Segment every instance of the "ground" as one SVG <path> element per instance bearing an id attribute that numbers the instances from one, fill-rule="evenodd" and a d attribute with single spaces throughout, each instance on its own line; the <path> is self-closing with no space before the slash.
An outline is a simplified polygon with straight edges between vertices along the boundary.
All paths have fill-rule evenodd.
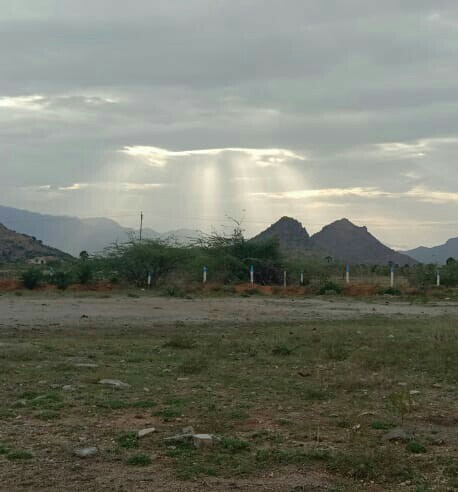
<path id="1" fill-rule="evenodd" d="M 258 491 L 345 490 L 458 490 L 458 303 L 447 301 L 414 303 L 396 302 L 386 297 L 363 301 L 338 297 L 282 298 L 268 296 L 179 299 L 150 296 L 147 292 L 44 294 L 0 295 L 0 419 L 0 469 L 2 490 L 159 490 L 169 491 L 226 490 Z M 212 448 L 196 450 L 188 441 L 168 443 L 165 439 L 188 427 L 215 436 Z M 75 455 L 76 448 L 97 447 L 97 454 L 84 459 Z M 390 442 L 383 437 L 398 426 L 407 436 Z M 101 379 L 117 379 L 130 385 L 118 388 L 100 384 Z M 157 431 L 139 439 L 137 431 L 153 426 Z"/>

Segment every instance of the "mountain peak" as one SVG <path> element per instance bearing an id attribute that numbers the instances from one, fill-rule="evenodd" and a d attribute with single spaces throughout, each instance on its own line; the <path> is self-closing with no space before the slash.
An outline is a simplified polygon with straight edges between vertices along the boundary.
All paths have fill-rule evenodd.
<path id="1" fill-rule="evenodd" d="M 310 248 L 310 237 L 307 231 L 299 221 L 290 217 L 284 216 L 267 229 L 253 238 L 252 241 L 264 241 L 276 238 L 278 241 L 281 249 L 288 251 L 301 251 Z"/>
<path id="2" fill-rule="evenodd" d="M 324 227 L 327 228 L 341 229 L 350 230 L 361 230 L 367 232 L 367 227 L 365 226 L 358 226 L 353 223 L 347 218 L 343 218 L 333 222 L 327 226 Z"/>
<path id="3" fill-rule="evenodd" d="M 370 233 L 365 226 L 357 226 L 345 218 L 344 218 L 325 226 L 318 234 L 313 235 L 311 239 L 315 247 L 330 253 L 334 258 L 351 263 L 386 264 L 389 262 L 402 265 L 407 264 L 414 264 L 415 260 L 407 256 L 393 250 L 384 245 Z"/>

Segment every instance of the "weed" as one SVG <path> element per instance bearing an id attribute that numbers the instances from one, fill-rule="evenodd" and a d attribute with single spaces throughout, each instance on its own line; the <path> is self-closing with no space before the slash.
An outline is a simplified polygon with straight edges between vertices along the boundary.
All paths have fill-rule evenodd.
<path id="1" fill-rule="evenodd" d="M 8 460 L 12 461 L 21 460 L 29 460 L 33 458 L 33 454 L 29 452 L 25 451 L 14 451 L 16 452 L 11 452 L 6 456 Z"/>
<path id="2" fill-rule="evenodd" d="M 152 408 L 157 406 L 157 402 L 153 400 L 140 400 L 132 403 L 132 407 L 135 408 L 143 408 L 145 409 Z"/>
<path id="3" fill-rule="evenodd" d="M 56 411 L 52 410 L 45 410 L 43 411 L 37 412 L 35 415 L 36 418 L 47 421 L 50 420 L 55 420 L 60 418 L 60 413 Z"/>
<path id="4" fill-rule="evenodd" d="M 147 466 L 151 464 L 152 462 L 151 457 L 147 455 L 143 454 L 135 454 L 137 455 L 130 456 L 127 460 L 127 464 L 133 466 Z"/>
<path id="5" fill-rule="evenodd" d="M 101 408 L 106 408 L 114 410 L 122 409 L 127 408 L 130 406 L 129 402 L 121 400 L 113 399 L 115 400 L 108 400 L 97 402 L 96 405 Z"/>
<path id="6" fill-rule="evenodd" d="M 284 345 L 279 345 L 281 346 L 277 346 L 272 349 L 272 354 L 278 356 L 287 356 L 291 354 L 293 350 Z"/>
<path id="7" fill-rule="evenodd" d="M 222 443 L 223 447 L 231 452 L 240 452 L 249 450 L 250 446 L 248 442 L 239 439 L 227 438 L 223 438 Z"/>
<path id="8" fill-rule="evenodd" d="M 182 335 L 175 335 L 175 336 L 165 343 L 164 346 L 165 347 L 176 349 L 191 349 L 195 347 L 195 341 L 189 337 Z"/>
<path id="9" fill-rule="evenodd" d="M 409 441 L 406 446 L 406 450 L 410 452 L 415 454 L 426 453 L 426 448 L 421 444 L 415 441 Z"/>
<path id="10" fill-rule="evenodd" d="M 184 361 L 179 367 L 179 371 L 184 374 L 190 375 L 191 374 L 198 374 L 205 370 L 208 366 L 208 362 L 206 358 L 202 357 L 193 357 Z"/>
<path id="11" fill-rule="evenodd" d="M 116 437 L 115 441 L 120 448 L 129 449 L 137 448 L 138 446 L 138 438 L 137 433 L 133 432 L 127 432 L 129 433 L 124 433 Z"/>
<path id="12" fill-rule="evenodd" d="M 385 422 L 378 421 L 374 421 L 371 425 L 371 428 L 377 430 L 387 430 L 393 427 L 392 425 Z"/>

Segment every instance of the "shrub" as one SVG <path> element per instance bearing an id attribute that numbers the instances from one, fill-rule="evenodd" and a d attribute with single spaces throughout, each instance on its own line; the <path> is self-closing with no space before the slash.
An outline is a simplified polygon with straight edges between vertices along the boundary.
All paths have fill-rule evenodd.
<path id="1" fill-rule="evenodd" d="M 58 289 L 64 290 L 71 284 L 72 278 L 71 273 L 66 271 L 57 271 L 53 279 L 53 283 L 58 287 Z"/>
<path id="2" fill-rule="evenodd" d="M 401 296 L 401 291 L 398 289 L 390 287 L 391 288 L 388 288 L 379 292 L 380 295 Z"/>
<path id="3" fill-rule="evenodd" d="M 92 280 L 93 276 L 93 266 L 89 260 L 85 260 L 78 262 L 75 271 L 75 275 L 78 282 L 83 285 L 87 284 Z"/>
<path id="4" fill-rule="evenodd" d="M 343 289 L 340 285 L 332 281 L 327 280 L 324 284 L 320 289 L 319 291 L 319 295 L 324 295 L 330 293 L 341 294 Z"/>
<path id="5" fill-rule="evenodd" d="M 43 279 L 43 276 L 41 270 L 34 268 L 30 268 L 22 273 L 21 280 L 25 288 L 32 290 L 39 286 Z"/>

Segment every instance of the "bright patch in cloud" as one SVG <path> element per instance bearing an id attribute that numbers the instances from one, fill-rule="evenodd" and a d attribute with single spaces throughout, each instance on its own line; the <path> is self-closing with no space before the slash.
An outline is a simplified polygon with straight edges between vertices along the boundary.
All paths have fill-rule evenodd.
<path id="1" fill-rule="evenodd" d="M 439 204 L 452 203 L 458 203 L 458 193 L 452 192 L 431 190 L 420 186 L 421 187 L 416 187 L 405 193 L 405 196 L 417 199 L 421 201 L 435 203 Z"/>
<path id="2" fill-rule="evenodd" d="M 38 111 L 44 108 L 45 97 L 40 95 L 32 95 L 30 96 L 4 97 L 0 97 L 0 108 L 21 110 Z"/>
<path id="3" fill-rule="evenodd" d="M 371 187 L 354 187 L 352 188 L 333 188 L 321 189 L 299 190 L 295 190 L 283 192 L 278 192 L 268 193 L 270 192 L 253 193 L 252 196 L 256 197 L 272 199 L 276 199 L 297 200 L 310 198 L 313 199 L 327 199 L 347 197 L 352 197 L 350 196 L 371 198 L 380 197 L 389 197 L 393 194 Z"/>
<path id="4" fill-rule="evenodd" d="M 32 191 L 47 192 L 56 192 L 54 191 L 66 192 L 79 191 L 87 189 L 98 190 L 106 190 L 126 192 L 141 192 L 164 187 L 170 185 L 162 183 L 144 183 L 122 182 L 97 182 L 93 183 L 73 183 L 69 185 L 62 186 L 44 185 L 29 187 L 25 188 Z"/>
<path id="5" fill-rule="evenodd" d="M 412 199 L 423 202 L 428 202 L 437 204 L 458 203 L 458 193 L 438 190 L 432 190 L 422 186 L 418 186 L 404 192 L 391 192 L 372 187 L 334 188 L 322 189 L 298 190 L 294 190 L 282 192 L 268 192 L 252 193 L 251 197 L 279 200 L 293 200 L 310 199 L 320 201 L 330 200 L 348 197 L 356 197 L 369 199 L 382 198 Z"/>
<path id="6" fill-rule="evenodd" d="M 265 167 L 277 166 L 282 164 L 289 160 L 305 160 L 305 157 L 286 149 L 276 149 L 278 148 L 266 149 L 234 148 L 222 148 L 176 151 L 171 151 L 157 147 L 143 146 L 126 146 L 120 152 L 133 157 L 142 158 L 146 160 L 148 164 L 154 167 L 164 167 L 170 159 L 197 156 L 216 156 L 225 153 L 236 153 L 245 155 L 254 163 L 258 166 Z"/>

